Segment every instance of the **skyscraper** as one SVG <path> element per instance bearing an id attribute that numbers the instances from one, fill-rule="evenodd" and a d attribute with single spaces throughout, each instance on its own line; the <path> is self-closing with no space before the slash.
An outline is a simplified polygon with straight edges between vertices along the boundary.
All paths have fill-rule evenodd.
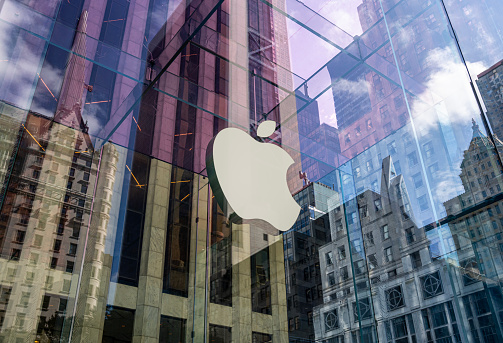
<path id="1" fill-rule="evenodd" d="M 487 110 L 486 114 L 495 135 L 499 138 L 503 137 L 503 102 L 502 98 L 503 86 L 503 61 L 500 61 L 488 69 L 478 75 L 477 85 Z"/>
<path id="2" fill-rule="evenodd" d="M 290 343 L 303 342 L 307 340 L 313 341 L 315 337 L 315 332 L 313 328 L 313 308 L 322 303 L 322 290 L 319 248 L 330 241 L 330 229 L 328 219 L 328 199 L 337 200 L 338 194 L 330 187 L 321 183 L 310 183 L 293 196 L 302 208 L 297 221 L 289 231 L 283 234 L 287 295 L 288 329 L 290 333 Z"/>

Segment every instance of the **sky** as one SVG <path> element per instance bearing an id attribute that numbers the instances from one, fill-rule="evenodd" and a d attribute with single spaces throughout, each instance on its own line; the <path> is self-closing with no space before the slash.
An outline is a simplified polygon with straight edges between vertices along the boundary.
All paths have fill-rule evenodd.
<path id="1" fill-rule="evenodd" d="M 302 3 L 294 0 L 287 0 L 287 13 L 314 30 L 329 38 L 334 44 L 343 48 L 350 44 L 356 35 L 361 35 L 362 30 L 358 16 L 357 7 L 363 2 L 359 0 L 331 0 L 325 1 L 307 0 Z M 331 82 L 329 74 L 326 68 L 319 71 L 325 64 L 338 54 L 341 50 L 305 29 L 293 21 L 287 19 L 287 25 L 290 44 L 290 52 L 292 71 L 301 77 L 307 79 L 317 72 L 316 80 L 308 83 L 310 96 L 316 96 L 322 88 L 326 88 Z M 335 111 L 332 93 L 328 91 L 319 97 L 317 101 L 319 106 L 321 122 L 337 127 Z"/>
<path id="2" fill-rule="evenodd" d="M 503 44 L 502 33 L 494 29 L 494 23 L 503 20 L 503 14 L 494 13 L 495 8 L 503 10 L 503 6 L 495 0 L 488 0 L 484 6 L 477 0 L 468 0 L 463 2 L 462 6 L 454 0 L 446 0 L 446 5 L 450 14 L 450 18 L 457 33 L 471 77 L 475 80 L 478 74 L 503 58 Z M 426 88 L 425 92 L 434 93 L 437 99 L 445 100 L 448 110 L 452 109 L 452 117 L 459 122 L 468 123 L 477 111 L 474 97 L 469 86 L 469 78 L 453 40 L 451 46 L 447 50 L 440 48 L 426 50 L 427 58 L 432 64 L 431 72 L 422 83 Z M 285 0 L 288 14 L 311 28 L 341 47 L 346 47 L 355 35 L 363 35 L 357 8 L 362 4 L 362 0 L 306 0 L 302 2 L 295 0 Z M 306 80 L 317 72 L 316 79 L 309 83 L 309 97 L 317 96 L 320 90 L 328 86 L 331 81 L 327 69 L 318 70 L 341 51 L 337 48 L 287 18 L 288 35 L 290 40 L 291 67 L 293 72 Z M 317 99 L 321 121 L 337 128 L 337 116 L 334 108 L 332 92 L 328 91 Z M 396 43 L 414 50 L 412 25 L 408 25 L 396 39 Z M 413 110 L 422 110 L 419 104 L 413 103 Z M 441 26 L 445 24 L 445 18 L 439 18 Z M 491 13 L 489 18 L 486 11 Z"/>

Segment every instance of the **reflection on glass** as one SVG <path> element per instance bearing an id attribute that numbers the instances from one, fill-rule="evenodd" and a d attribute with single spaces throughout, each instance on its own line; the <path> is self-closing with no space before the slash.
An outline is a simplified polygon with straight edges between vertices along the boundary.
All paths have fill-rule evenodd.
<path id="1" fill-rule="evenodd" d="M 0 261 L 0 342 L 206 342 L 503 342 L 503 294 L 501 288 L 503 237 L 502 120 L 502 41 L 499 27 L 502 5 L 495 0 L 355 0 L 327 2 L 212 0 L 205 1 L 111 0 L 100 3 L 79 0 L 5 1 L 0 5 Z M 236 220 L 229 205 L 216 203 L 206 175 L 206 150 L 212 138 L 227 126 L 242 129 L 258 140 L 257 127 L 265 119 L 276 121 L 277 130 L 266 142 L 280 146 L 295 159 L 286 177 L 293 197 L 302 208 L 293 228 L 281 234 L 261 221 Z M 249 173 L 235 165 L 235 173 Z"/>
<path id="2" fill-rule="evenodd" d="M 165 316 L 161 316 L 161 322 L 160 326 L 161 326 L 159 337 L 159 342 L 166 343 L 184 343 L 186 335 L 186 320 L 172 317 Z"/>

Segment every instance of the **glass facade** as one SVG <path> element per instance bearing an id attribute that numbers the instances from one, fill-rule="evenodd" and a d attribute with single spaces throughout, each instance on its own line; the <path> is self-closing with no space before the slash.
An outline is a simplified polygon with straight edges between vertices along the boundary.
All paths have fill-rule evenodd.
<path id="1" fill-rule="evenodd" d="M 50 0 L 0 0 L 0 343 L 98 342 L 111 343 L 141 342 L 338 343 L 396 342 L 475 343 L 503 342 L 503 4 L 500 0 Z M 241 130 L 258 146 L 279 147 L 294 161 L 283 175 L 279 171 L 280 159 L 264 169 L 238 162 L 258 158 L 251 147 L 237 154 L 225 153 L 229 178 L 242 178 L 242 199 L 251 198 L 268 178 L 279 181 L 259 194 L 264 216 L 241 217 L 214 182 L 212 148 L 218 134 L 229 128 Z M 267 220 L 266 211 L 282 214 L 280 180 L 301 210 L 292 227 L 283 233 Z M 275 121 L 273 134 L 264 135 L 261 122 Z"/>

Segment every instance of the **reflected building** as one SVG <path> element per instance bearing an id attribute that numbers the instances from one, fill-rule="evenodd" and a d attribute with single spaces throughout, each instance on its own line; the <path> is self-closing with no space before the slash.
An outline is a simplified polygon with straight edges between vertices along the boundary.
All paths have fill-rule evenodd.
<path id="1" fill-rule="evenodd" d="M 86 246 L 97 253 L 85 269 L 91 268 L 96 278 L 101 274 L 104 261 L 103 251 L 104 243 L 100 236 L 106 228 L 108 219 L 106 200 L 93 202 L 94 196 L 109 198 L 114 179 L 116 152 L 114 147 L 107 145 L 101 153 L 96 153 L 87 132 L 88 128 L 81 115 L 82 97 L 86 88 L 83 81 L 84 59 L 78 55 L 85 54 L 86 47 L 85 42 L 87 11 L 80 18 L 72 49 L 73 53 L 68 61 L 61 90 L 58 110 L 53 119 L 38 113 L 25 112 L 11 104 L 2 103 L 2 117 L 11 119 L 11 125 L 2 126 L 2 136 L 6 138 L 3 145 L 4 168 L 6 172 L 2 176 L 2 207 L 0 216 L 1 228 L 2 281 L 3 303 L 1 336 L 6 341 L 28 341 L 51 342 L 66 338 L 69 329 L 63 326 L 65 319 L 73 317 L 73 313 L 66 308 L 73 308 L 76 300 L 74 296 L 81 270 L 82 258 Z M 88 284 L 95 286 L 107 279 L 84 280 L 80 285 L 84 295 Z M 86 302 L 86 306 L 96 306 L 97 298 L 94 293 Z M 92 209 L 98 220 L 89 221 Z M 93 239 L 96 235 L 100 238 L 97 244 Z M 87 233 L 89 223 L 92 229 L 90 234 Z M 18 126 L 17 130 L 13 130 L 12 124 Z M 101 162 L 101 174 L 97 173 Z M 99 191 L 93 187 L 100 184 Z M 93 209 L 93 204 L 101 207 Z"/>
<path id="2" fill-rule="evenodd" d="M 462 343 L 503 341 L 502 242 L 503 206 L 499 138 L 484 135 L 474 122 L 472 129 L 459 119 L 468 118 L 449 108 L 449 102 L 462 100 L 463 92 L 440 92 L 429 83 L 443 66 L 430 58 L 432 52 L 453 52 L 448 67 L 460 61 L 440 0 L 364 0 L 352 6 L 352 31 L 359 22 L 363 33 L 356 37 L 340 30 L 300 1 L 46 0 L 0 1 L 0 85 L 0 342 L 101 342 L 105 343 L 170 342 L 258 343 L 263 342 L 423 342 Z M 292 229 L 282 234 L 263 221 L 239 219 L 225 202 L 217 203 L 210 188 L 206 168 L 207 147 L 213 137 L 228 126 L 241 129 L 259 142 L 280 145 L 294 160 L 286 179 L 301 212 Z M 489 19 L 481 24 L 468 20 L 461 35 L 488 33 L 494 0 L 485 0 L 474 10 L 475 0 L 445 2 L 455 20 L 475 14 Z M 480 75 L 479 85 L 487 103 L 499 104 L 499 64 Z M 332 127 L 319 121 L 329 87 L 333 96 L 338 123 Z M 270 138 L 257 137 L 257 125 L 268 119 L 278 123 Z M 308 59 L 302 49 L 309 35 L 322 43 L 312 53 L 324 53 Z M 498 104 L 487 113 L 496 133 Z M 475 53 L 488 46 L 477 41 Z"/>
<path id="3" fill-rule="evenodd" d="M 377 340 L 400 341 L 425 341 L 446 339 L 449 335 L 460 336 L 456 318 L 452 317 L 453 295 L 449 288 L 443 286 L 449 279 L 445 261 L 431 256 L 430 240 L 425 230 L 417 227 L 410 204 L 411 200 L 402 175 L 396 173 L 391 157 L 387 157 L 383 160 L 380 192 L 369 189 L 342 204 L 335 204 L 329 213 L 332 241 L 320 249 L 320 268 L 327 271 L 322 276 L 324 304 L 315 309 L 314 320 L 317 340 L 325 342 L 372 342 Z M 445 317 L 445 321 L 431 324 L 429 318 L 439 312 Z"/>
<path id="4" fill-rule="evenodd" d="M 481 95 L 487 110 L 486 114 L 493 131 L 494 135 L 501 139 L 503 135 L 503 62 L 502 60 L 478 75 L 476 82 Z"/>
<path id="5" fill-rule="evenodd" d="M 301 159 L 302 165 L 302 172 L 304 172 L 309 180 L 319 180 L 328 175 L 344 162 L 345 160 L 340 153 L 339 130 L 336 128 L 320 121 L 318 102 L 312 99 L 308 96 L 308 88 L 306 84 L 302 93 L 299 89 L 295 92 L 297 108 L 303 108 L 297 112 L 297 118 L 299 130 L 299 138 L 301 151 L 303 152 Z M 310 104 L 304 107 L 305 103 Z"/>
<path id="6" fill-rule="evenodd" d="M 443 244 L 438 245 L 438 254 L 446 254 L 459 270 L 459 281 L 465 315 L 468 322 L 467 330 L 474 341 L 481 340 L 486 342 L 502 340 L 503 294 L 501 289 L 503 257 L 503 217 L 502 213 L 503 207 L 498 195 L 503 186 L 503 180 L 495 174 L 495 170 L 502 170 L 497 155 L 503 153 L 503 144 L 495 135 L 492 141 L 481 132 L 477 124 L 473 122 L 473 137 L 467 150 L 465 150 L 460 176 L 465 192 L 445 203 L 447 214 L 447 222 L 452 238 L 446 239 Z"/>
<path id="7" fill-rule="evenodd" d="M 283 239 L 285 259 L 285 268 L 287 291 L 287 304 L 289 339 L 290 343 L 314 341 L 315 337 L 313 327 L 313 308 L 322 303 L 322 289 L 321 276 L 322 272 L 319 261 L 319 248 L 330 241 L 330 230 L 327 211 L 329 199 L 337 199 L 339 194 L 329 186 L 316 182 L 307 185 L 301 190 L 294 194 L 294 198 L 301 207 L 299 217 L 291 230 L 283 234 Z"/>
<path id="8" fill-rule="evenodd" d="M 443 204 L 430 196 L 428 189 L 435 189 L 445 182 L 445 176 L 440 171 L 450 169 L 452 164 L 461 159 L 462 151 L 456 147 L 456 142 L 465 142 L 462 130 L 445 116 L 445 104 L 432 105 L 425 92 L 425 83 L 431 75 L 433 66 L 427 55 L 435 48 L 440 49 L 447 45 L 446 31 L 438 19 L 443 15 L 433 3 L 416 0 L 394 6 L 389 25 L 395 25 L 394 21 L 408 13 L 416 13 L 419 19 L 391 33 L 395 42 L 393 52 L 379 2 L 365 1 L 358 7 L 359 20 L 364 33 L 346 47 L 347 53 L 340 53 L 331 60 L 327 67 L 333 83 L 332 89 L 337 118 L 341 154 L 350 161 L 352 172 L 345 176 L 343 182 L 345 201 L 369 189 L 380 191 L 381 164 L 385 156 L 391 155 L 397 174 L 402 174 L 408 189 L 417 227 L 423 227 L 446 215 Z M 413 104 L 421 102 L 428 109 L 426 113 L 416 113 Z M 434 125 L 424 124 L 422 117 L 428 117 L 428 121 L 438 123 Z M 402 38 L 410 43 L 404 45 Z"/>
<path id="9" fill-rule="evenodd" d="M 87 134 L 57 123 L 50 119 L 35 113 L 30 113 L 23 124 L 19 126 L 16 139 L 18 148 L 10 163 L 11 174 L 3 180 L 3 204 L 0 216 L 2 236 L 1 244 L 2 266 L 2 287 L 5 303 L 0 335 L 6 339 L 38 340 L 43 343 L 58 340 L 64 335 L 63 320 L 72 314 L 66 312 L 67 306 L 76 300 L 70 296 L 76 286 L 86 240 L 91 245 L 86 233 L 93 202 L 94 189 L 93 184 L 97 182 L 112 184 L 115 153 L 113 147 L 101 155 L 102 167 L 101 181 L 97 176 L 98 156 L 94 151 Z M 96 274 L 100 272 L 102 258 L 99 254 L 91 264 Z M 104 221 L 93 228 L 98 231 L 106 229 L 107 215 L 101 212 Z M 95 298 L 88 301 L 91 307 Z M 95 215 L 100 215 L 101 210 L 97 210 Z M 32 331 L 25 328 L 39 328 Z M 107 192 L 105 187 L 99 192 Z"/>
<path id="10" fill-rule="evenodd" d="M 427 130 L 420 132 L 416 139 L 411 125 L 406 125 L 380 141 L 352 159 L 346 164 L 342 166 L 348 170 L 342 175 L 342 186 L 345 190 L 344 195 L 347 200 L 370 189 L 379 192 L 381 185 L 381 164 L 384 156 L 391 156 L 396 173 L 402 175 L 408 190 L 411 209 L 414 213 L 415 226 L 422 227 L 434 222 L 435 215 L 445 217 L 445 210 L 442 203 L 430 197 L 429 191 L 430 187 L 439 187 L 445 180 L 445 174 L 441 171 L 449 169 L 453 160 L 457 160 L 460 154 L 456 151 L 451 154 L 442 135 L 436 130 Z M 447 190 L 452 193 L 455 190 Z"/>
<path id="11" fill-rule="evenodd" d="M 437 225 L 417 226 L 409 204 L 411 200 L 402 175 L 397 174 L 389 156 L 383 162 L 380 193 L 369 189 L 329 212 L 333 241 L 320 249 L 320 265 L 327 270 L 322 276 L 324 303 L 316 308 L 314 318 L 317 339 L 338 342 L 351 339 L 362 342 L 380 340 L 397 341 L 408 339 L 427 342 L 442 340 L 453 342 L 477 341 L 494 342 L 501 340 L 501 319 L 503 315 L 503 304 L 500 283 L 502 257 L 500 248 L 502 208 L 497 195 L 502 186 L 500 178 L 494 174 L 494 168 L 499 168 L 497 152 L 503 148 L 503 144 L 495 138 L 497 147 L 481 133 L 477 124 L 473 121 L 473 136 L 469 147 L 464 153 L 460 177 L 466 192 L 444 203 L 448 215 Z"/>

